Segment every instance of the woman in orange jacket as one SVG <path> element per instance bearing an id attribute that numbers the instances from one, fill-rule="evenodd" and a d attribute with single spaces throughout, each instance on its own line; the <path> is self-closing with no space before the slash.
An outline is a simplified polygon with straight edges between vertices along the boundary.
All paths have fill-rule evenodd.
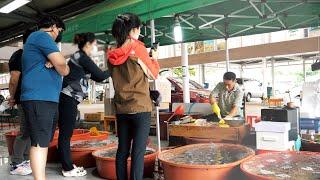
<path id="1" fill-rule="evenodd" d="M 119 140 L 118 149 L 116 157 L 116 164 L 117 180 L 128 180 L 127 167 L 127 160 L 131 152 L 131 170 L 130 179 L 139 180 L 143 180 L 144 157 L 150 125 L 152 106 L 152 101 L 150 97 L 149 86 L 149 79 L 156 79 L 159 72 L 159 66 L 155 53 L 150 58 L 148 52 L 143 43 L 138 40 L 140 33 L 140 28 L 142 24 L 138 16 L 130 13 L 126 13 L 121 15 L 118 15 L 113 24 L 112 30 L 112 34 L 116 40 L 118 48 L 108 51 L 108 68 L 111 74 L 115 91 L 114 99 L 118 129 L 118 136 Z"/>

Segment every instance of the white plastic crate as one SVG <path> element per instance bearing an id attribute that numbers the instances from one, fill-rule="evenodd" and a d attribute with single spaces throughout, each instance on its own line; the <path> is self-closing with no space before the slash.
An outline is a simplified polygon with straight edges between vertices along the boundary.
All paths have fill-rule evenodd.
<path id="1" fill-rule="evenodd" d="M 255 125 L 256 135 L 257 149 L 263 150 L 267 150 L 282 151 L 288 150 L 288 147 L 290 147 L 289 139 L 289 135 L 288 131 L 290 130 L 290 123 L 288 122 L 269 122 L 264 121 L 260 122 Z"/>

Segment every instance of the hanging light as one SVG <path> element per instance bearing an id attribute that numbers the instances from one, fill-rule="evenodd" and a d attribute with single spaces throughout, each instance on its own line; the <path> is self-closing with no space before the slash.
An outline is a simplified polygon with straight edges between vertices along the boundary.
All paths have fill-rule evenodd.
<path id="1" fill-rule="evenodd" d="M 174 31 L 174 38 L 176 42 L 182 42 L 182 29 L 180 24 L 178 15 L 175 16 Z"/>
<path id="2" fill-rule="evenodd" d="M 4 6 L 0 8 L 0 13 L 5 13 L 7 14 L 15 10 L 28 3 L 32 1 L 30 0 L 15 0 L 11 1 L 7 4 Z"/>

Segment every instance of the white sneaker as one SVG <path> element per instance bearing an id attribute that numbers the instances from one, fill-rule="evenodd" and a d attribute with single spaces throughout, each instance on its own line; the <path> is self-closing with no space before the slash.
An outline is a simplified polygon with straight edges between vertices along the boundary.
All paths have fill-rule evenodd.
<path id="1" fill-rule="evenodd" d="M 30 160 L 27 160 L 23 162 L 23 166 L 24 166 L 31 169 L 31 167 Z"/>
<path id="2" fill-rule="evenodd" d="M 30 165 L 30 161 L 25 161 L 20 164 L 16 165 L 12 165 L 11 167 L 10 174 L 13 175 L 19 175 L 24 176 L 28 175 L 32 173 L 32 170 Z"/>
<path id="3" fill-rule="evenodd" d="M 75 168 L 81 169 L 79 170 L 84 170 L 84 168 L 82 167 L 77 167 L 74 163 L 73 166 Z"/>
<path id="4" fill-rule="evenodd" d="M 63 176 L 68 177 L 81 177 L 87 175 L 87 171 L 83 169 L 85 168 L 81 167 L 77 167 L 74 165 L 73 165 L 74 167 L 75 168 L 69 171 L 65 171 L 63 170 L 62 172 Z"/>

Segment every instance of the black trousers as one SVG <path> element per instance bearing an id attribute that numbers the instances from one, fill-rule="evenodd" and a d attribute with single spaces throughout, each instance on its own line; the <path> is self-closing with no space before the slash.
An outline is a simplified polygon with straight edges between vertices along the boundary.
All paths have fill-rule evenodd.
<path id="1" fill-rule="evenodd" d="M 30 138 L 30 134 L 27 128 L 27 124 L 23 110 L 20 104 L 18 104 L 18 110 L 20 122 L 20 133 L 16 138 L 14 142 L 13 151 L 14 149 L 13 154 L 11 158 L 13 164 L 17 164 L 16 165 L 21 163 L 25 160 L 29 160 L 29 152 L 31 144 Z"/>
<path id="2" fill-rule="evenodd" d="M 150 128 L 151 112 L 141 112 L 143 113 L 129 114 L 117 114 L 117 123 L 119 143 L 116 158 L 116 172 L 118 180 L 128 180 L 127 167 L 127 160 L 131 151 L 131 169 L 130 180 L 143 180 L 144 162 L 144 155 L 146 148 L 148 135 L 149 135 Z"/>
<path id="3" fill-rule="evenodd" d="M 62 93 L 60 94 L 59 107 L 59 117 L 58 124 L 59 130 L 58 147 L 58 151 L 63 170 L 68 171 L 72 170 L 74 168 L 73 165 L 72 158 L 71 160 L 70 142 L 73 132 L 75 125 L 77 114 L 77 106 L 79 102 L 73 98 Z"/>

